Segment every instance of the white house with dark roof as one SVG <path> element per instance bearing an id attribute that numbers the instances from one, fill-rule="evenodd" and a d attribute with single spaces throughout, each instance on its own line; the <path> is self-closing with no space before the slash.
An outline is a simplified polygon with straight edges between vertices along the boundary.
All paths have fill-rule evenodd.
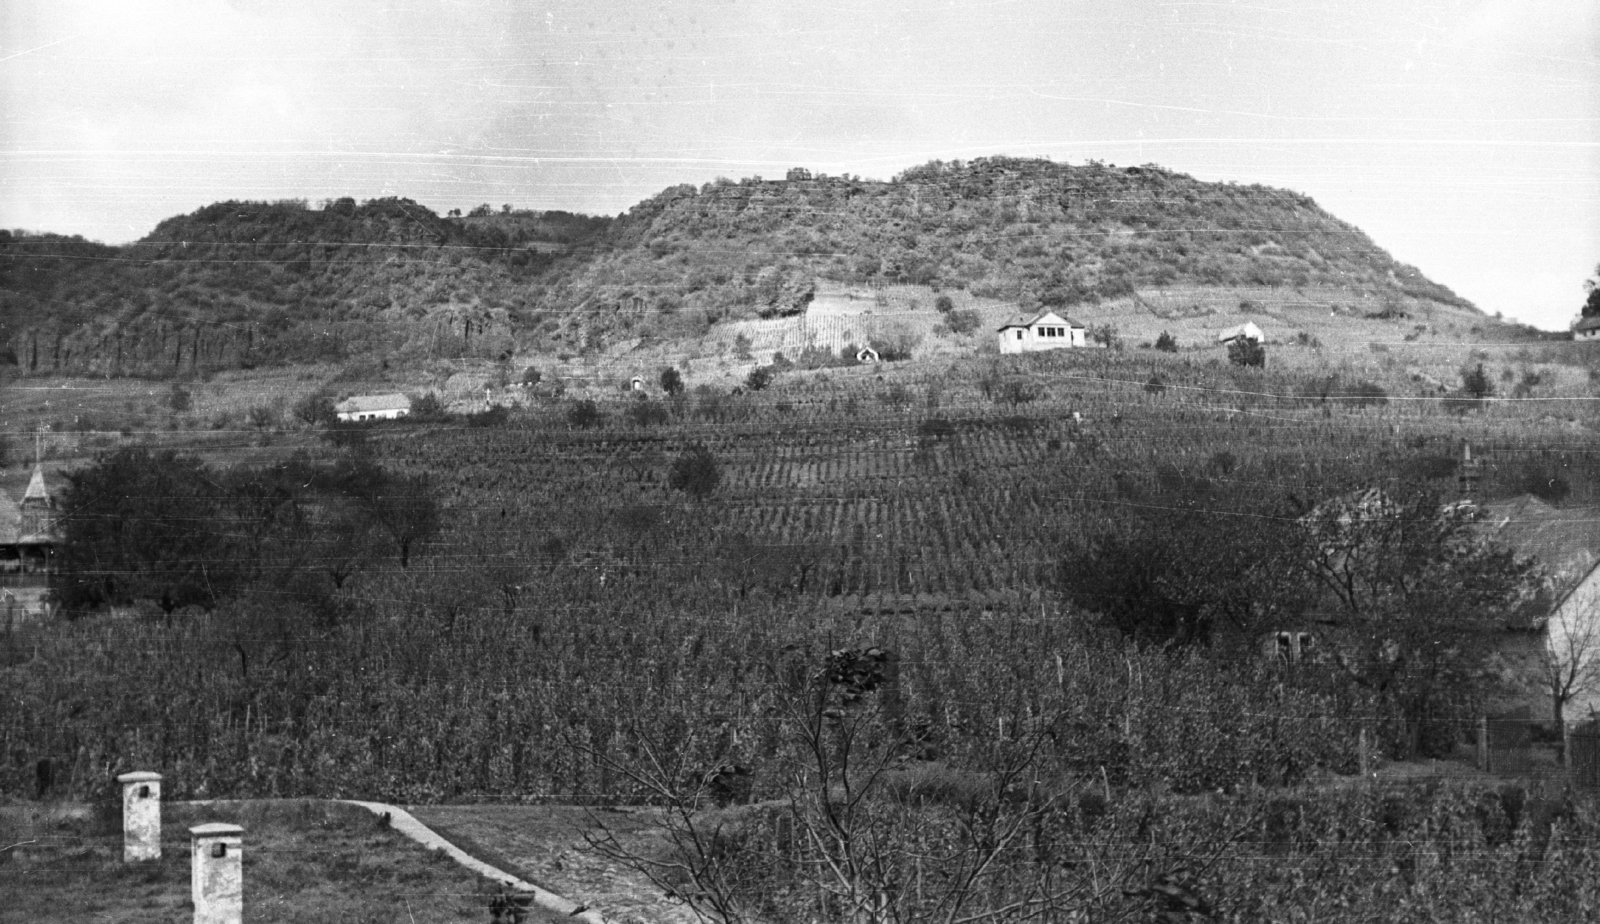
<path id="1" fill-rule="evenodd" d="M 999 347 L 1001 353 L 1008 354 L 1087 346 L 1087 332 L 1084 325 L 1049 311 L 1033 317 L 1022 316 L 1009 321 L 998 329 Z"/>
<path id="2" fill-rule="evenodd" d="M 1600 316 L 1595 317 L 1584 317 L 1572 327 L 1573 339 L 1579 341 L 1600 340 Z"/>
<path id="3" fill-rule="evenodd" d="M 409 415 L 411 411 L 411 398 L 399 392 L 379 395 L 356 396 L 344 400 L 335 405 L 335 412 L 341 422 L 353 422 L 390 419 L 395 419 Z"/>

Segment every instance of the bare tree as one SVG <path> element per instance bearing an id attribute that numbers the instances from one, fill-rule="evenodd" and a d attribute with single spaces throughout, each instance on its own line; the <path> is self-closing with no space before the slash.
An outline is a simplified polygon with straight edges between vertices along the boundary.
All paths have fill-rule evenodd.
<path id="1" fill-rule="evenodd" d="M 1049 722 L 992 742 L 974 770 L 916 760 L 917 735 L 904 729 L 891 659 L 880 649 L 833 651 L 824 667 L 777 686 L 771 709 L 782 730 L 774 751 L 756 772 L 758 801 L 724 806 L 731 764 L 697 768 L 708 753 L 703 740 L 666 744 L 637 732 L 631 762 L 586 749 L 591 756 L 635 782 L 639 794 L 658 807 L 651 819 L 666 835 L 655 850 L 619 834 L 597 814 L 589 846 L 610 861 L 638 870 L 705 921 L 728 924 L 763 921 L 837 920 L 860 924 L 982 924 L 1001 921 L 1143 919 L 1172 894 L 1202 909 L 1198 874 L 1184 873 L 1142 832 L 1154 816 L 1154 806 L 1131 796 L 1122 809 L 1106 810 L 1112 794 L 1093 783 L 1071 782 L 1048 771 Z M 1180 846 L 1191 865 L 1201 872 L 1246 828 Z"/>
<path id="2" fill-rule="evenodd" d="M 1569 704 L 1600 693 L 1600 591 L 1579 586 L 1550 616 L 1540 653 L 1546 688 L 1551 696 L 1554 726 L 1558 736 L 1561 760 L 1566 762 L 1566 710 Z"/>

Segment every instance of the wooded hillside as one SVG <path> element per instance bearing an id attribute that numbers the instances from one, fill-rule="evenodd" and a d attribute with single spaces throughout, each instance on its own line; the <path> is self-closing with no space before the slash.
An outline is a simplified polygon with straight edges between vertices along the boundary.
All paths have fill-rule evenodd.
<path id="1" fill-rule="evenodd" d="M 669 188 L 615 219 L 481 207 L 443 217 L 408 199 L 339 200 L 314 210 L 302 202 L 224 202 L 166 221 L 137 243 L 113 248 L 59 235 L 6 234 L 0 241 L 0 355 L 27 373 L 82 372 L 153 375 L 356 355 L 497 356 L 516 351 L 581 351 L 631 337 L 692 338 L 722 320 L 803 312 L 819 280 L 861 285 L 907 283 L 962 290 L 1027 306 L 1069 306 L 1171 286 L 1256 286 L 1332 288 L 1385 301 L 1413 300 L 1467 306 L 1457 295 L 1394 260 L 1358 229 L 1329 216 L 1306 196 L 1265 187 L 1207 183 L 1153 166 L 1068 165 L 1039 160 L 991 158 L 965 163 L 928 163 L 885 182 L 791 171 L 784 181 L 728 180 Z"/>

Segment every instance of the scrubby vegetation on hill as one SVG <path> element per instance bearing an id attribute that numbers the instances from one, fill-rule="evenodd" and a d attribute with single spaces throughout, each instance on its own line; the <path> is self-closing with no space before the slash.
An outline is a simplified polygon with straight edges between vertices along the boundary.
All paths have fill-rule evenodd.
<path id="1" fill-rule="evenodd" d="M 1295 192 L 1201 181 L 1154 166 L 1119 168 L 1094 162 L 1073 166 L 1040 160 L 987 158 L 965 163 L 929 163 L 884 182 L 795 171 L 782 181 L 751 179 L 672 187 L 612 219 L 488 208 L 442 217 L 407 199 L 339 200 L 311 210 L 302 203 L 225 202 L 165 221 L 143 240 L 117 249 L 54 236 L 19 235 L 0 240 L 0 333 L 24 370 L 149 374 L 370 353 L 489 357 L 514 349 L 579 350 L 633 337 L 696 337 L 721 320 L 803 312 L 819 283 L 929 285 L 1036 306 L 1068 306 L 1172 286 L 1257 286 L 1329 288 L 1382 299 L 1467 304 Z"/>

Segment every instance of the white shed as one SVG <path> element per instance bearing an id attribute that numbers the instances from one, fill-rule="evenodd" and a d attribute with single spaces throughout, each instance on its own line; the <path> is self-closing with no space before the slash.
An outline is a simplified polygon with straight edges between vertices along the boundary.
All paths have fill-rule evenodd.
<path id="1" fill-rule="evenodd" d="M 334 408 L 340 422 L 350 422 L 400 418 L 408 415 L 411 410 L 411 401 L 408 396 L 398 393 L 377 395 L 355 396 L 338 403 Z"/>
<path id="2" fill-rule="evenodd" d="M 1577 322 L 1572 328 L 1573 338 L 1579 341 L 1595 340 L 1600 339 L 1600 317 L 1586 317 Z"/>
<path id="3" fill-rule="evenodd" d="M 1033 317 L 1019 317 L 998 328 L 1000 353 L 1017 353 L 1087 346 L 1087 331 L 1083 325 L 1052 312 L 1046 312 Z"/>
<path id="4" fill-rule="evenodd" d="M 1217 339 L 1219 343 L 1230 343 L 1235 340 L 1246 340 L 1256 343 L 1263 343 L 1265 339 L 1263 331 L 1252 322 L 1246 322 L 1220 332 Z"/>

